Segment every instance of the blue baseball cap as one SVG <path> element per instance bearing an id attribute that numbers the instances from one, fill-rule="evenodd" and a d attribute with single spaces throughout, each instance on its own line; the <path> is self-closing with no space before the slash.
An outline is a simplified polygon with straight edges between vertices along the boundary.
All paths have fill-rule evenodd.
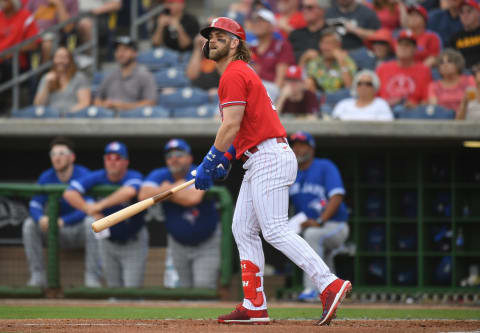
<path id="1" fill-rule="evenodd" d="M 168 141 L 164 148 L 164 151 L 165 153 L 171 150 L 180 150 L 184 151 L 188 153 L 191 153 L 191 149 L 187 142 L 181 139 L 172 139 Z"/>
<path id="2" fill-rule="evenodd" d="M 313 148 L 315 148 L 315 141 L 313 137 L 310 133 L 302 131 L 298 131 L 290 135 L 289 140 L 291 144 L 295 143 L 296 142 L 301 142 L 306 143 L 312 147 Z"/>
<path id="3" fill-rule="evenodd" d="M 128 159 L 128 151 L 126 145 L 120 142 L 116 141 L 115 141 L 106 145 L 104 155 L 112 153 L 118 154 L 123 157 L 123 158 Z"/>

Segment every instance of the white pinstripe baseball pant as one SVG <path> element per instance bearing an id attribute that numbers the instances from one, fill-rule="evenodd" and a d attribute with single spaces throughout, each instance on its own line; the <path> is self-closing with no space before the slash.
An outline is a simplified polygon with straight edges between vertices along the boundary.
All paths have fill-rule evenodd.
<path id="1" fill-rule="evenodd" d="M 297 161 L 293 152 L 287 143 L 277 143 L 276 139 L 268 139 L 257 146 L 259 150 L 248 159 L 242 167 L 246 170 L 237 201 L 233 221 L 232 230 L 239 252 L 240 260 L 248 260 L 255 264 L 261 271 L 256 275 L 262 278 L 262 287 L 256 291 L 262 291 L 265 302 L 257 309 L 248 299 L 244 299 L 243 306 L 252 310 L 266 309 L 267 304 L 263 288 L 263 278 L 265 261 L 260 235 L 260 231 L 266 241 L 279 250 L 304 271 L 314 282 L 317 288 L 321 291 L 337 278 L 314 250 L 298 235 L 287 226 L 288 218 L 288 188 L 294 182 L 297 172 Z"/>

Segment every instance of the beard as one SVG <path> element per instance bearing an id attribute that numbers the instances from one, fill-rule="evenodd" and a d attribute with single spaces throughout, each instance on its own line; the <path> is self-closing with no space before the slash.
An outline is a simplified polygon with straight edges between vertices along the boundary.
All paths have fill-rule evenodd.
<path id="1" fill-rule="evenodd" d="M 188 170 L 189 167 L 183 166 L 168 166 L 169 171 L 173 174 L 187 174 Z"/>
<path id="2" fill-rule="evenodd" d="M 211 60 L 218 61 L 228 56 L 228 52 L 229 48 L 227 47 L 225 47 L 221 49 L 215 49 L 216 52 L 213 55 L 212 52 L 214 50 L 210 50 L 209 53 L 209 57 Z"/>
<path id="3" fill-rule="evenodd" d="M 311 153 L 307 153 L 305 154 L 300 156 L 296 156 L 297 160 L 297 163 L 300 165 L 304 163 L 309 161 L 313 156 L 313 154 Z"/>

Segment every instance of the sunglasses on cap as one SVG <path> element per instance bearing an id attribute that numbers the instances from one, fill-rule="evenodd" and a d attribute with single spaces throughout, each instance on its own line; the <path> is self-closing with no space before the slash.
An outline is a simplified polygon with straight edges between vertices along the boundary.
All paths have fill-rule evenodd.
<path id="1" fill-rule="evenodd" d="M 107 161 L 118 161 L 123 159 L 123 157 L 118 154 L 114 153 L 112 153 L 104 155 L 104 159 Z"/>
<path id="2" fill-rule="evenodd" d="M 53 151 L 53 150 L 49 152 L 49 156 L 51 157 L 62 156 L 66 156 L 71 154 L 71 151 L 66 149 L 64 150 L 59 150 Z"/>
<path id="3" fill-rule="evenodd" d="M 358 81 L 357 84 L 357 86 L 364 86 L 373 87 L 373 82 L 369 81 Z"/>

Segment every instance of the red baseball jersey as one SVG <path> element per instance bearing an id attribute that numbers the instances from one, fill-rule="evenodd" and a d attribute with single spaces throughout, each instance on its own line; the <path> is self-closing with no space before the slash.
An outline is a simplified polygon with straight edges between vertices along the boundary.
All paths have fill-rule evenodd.
<path id="1" fill-rule="evenodd" d="M 243 61 L 238 60 L 230 63 L 222 75 L 220 79 L 218 91 L 220 102 L 220 110 L 223 120 L 223 109 L 235 105 L 245 105 L 245 110 L 240 129 L 235 138 L 233 144 L 236 150 L 236 157 L 238 158 L 247 150 L 270 138 L 282 137 L 286 137 L 286 131 L 281 123 L 276 110 L 259 77 L 251 67 Z"/>

